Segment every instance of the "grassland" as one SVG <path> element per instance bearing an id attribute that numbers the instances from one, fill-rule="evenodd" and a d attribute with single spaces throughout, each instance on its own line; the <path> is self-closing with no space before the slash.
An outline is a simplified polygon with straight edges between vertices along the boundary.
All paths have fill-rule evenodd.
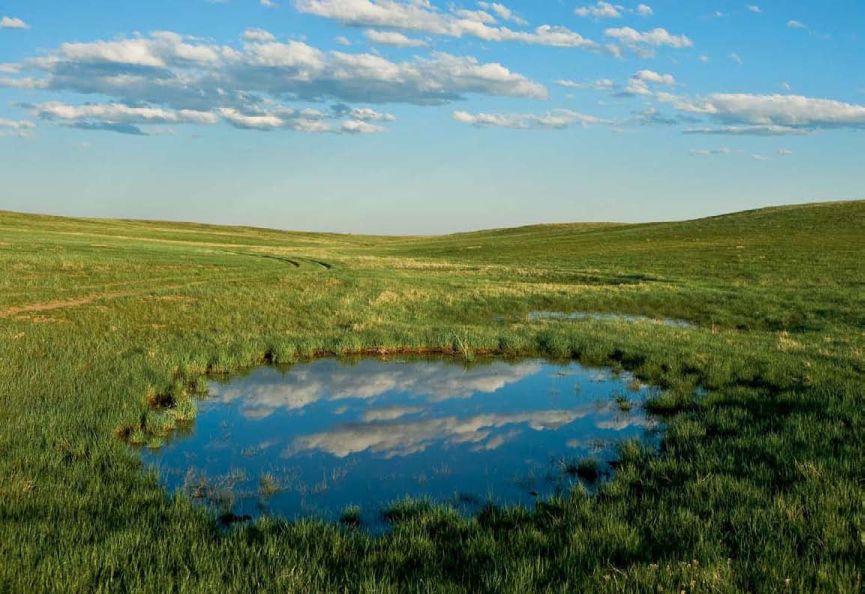
<path id="1" fill-rule="evenodd" d="M 381 238 L 149 222 L 80 220 L 0 213 L 0 592 L 99 592 L 862 592 L 865 555 L 865 201 L 761 210 L 689 222 L 639 225 L 555 225 L 434 237 Z M 623 443 L 617 473 L 592 497 L 579 490 L 531 509 L 489 509 L 467 520 L 446 509 L 405 502 L 391 510 L 392 533 L 375 539 L 349 527 L 266 519 L 223 531 L 209 512 L 163 490 L 127 441 L 159 439 L 177 419 L 194 415 L 193 397 L 209 376 L 267 362 L 288 363 L 313 356 L 402 350 L 451 352 L 459 357 L 545 355 L 625 368 L 666 390 L 651 405 L 667 426 L 659 452 Z M 691 320 L 693 329 L 619 321 L 526 321 L 531 310 L 619 312 Z"/>

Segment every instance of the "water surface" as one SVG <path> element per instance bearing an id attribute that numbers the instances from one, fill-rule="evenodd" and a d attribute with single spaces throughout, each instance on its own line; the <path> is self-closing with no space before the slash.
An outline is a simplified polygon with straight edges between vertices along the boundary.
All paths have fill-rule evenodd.
<path id="1" fill-rule="evenodd" d="M 535 499 L 567 490 L 582 479 L 574 472 L 576 462 L 590 456 L 603 462 L 611 457 L 613 444 L 625 438 L 645 436 L 651 425 L 640 406 L 649 389 L 626 374 L 616 375 L 606 370 L 534 360 L 516 362 L 492 361 L 469 365 L 451 360 L 386 360 L 366 359 L 351 363 L 332 359 L 323 359 L 281 370 L 269 366 L 212 386 L 209 398 L 199 403 L 199 415 L 193 428 L 158 450 L 144 451 L 145 460 L 156 467 L 165 486 L 240 516 L 267 513 L 294 519 L 305 517 L 337 519 L 348 506 L 359 506 L 365 524 L 374 525 L 388 504 L 408 496 L 452 504 L 469 512 L 487 502 L 532 504 Z"/>

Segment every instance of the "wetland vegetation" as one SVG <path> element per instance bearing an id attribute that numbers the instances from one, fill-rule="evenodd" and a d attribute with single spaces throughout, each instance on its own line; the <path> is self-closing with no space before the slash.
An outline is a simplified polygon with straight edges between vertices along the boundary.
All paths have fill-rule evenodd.
<path id="1" fill-rule="evenodd" d="M 422 592 L 861 592 L 865 556 L 865 202 L 849 202 L 759 210 L 687 222 L 634 225 L 551 225 L 434 237 L 364 237 L 169 223 L 72 219 L 0 212 L 0 590 L 87 592 L 245 591 Z M 172 442 L 206 416 L 199 396 L 231 375 L 262 364 L 290 365 L 326 356 L 401 354 L 445 354 L 459 359 L 545 357 L 628 371 L 639 386 L 659 387 L 645 405 L 666 428 L 656 448 L 632 439 L 617 444 L 609 478 L 600 459 L 561 459 L 561 469 L 577 487 L 528 504 L 497 507 L 480 502 L 474 515 L 424 500 L 402 500 L 387 508 L 388 532 L 375 536 L 358 529 L 365 510 L 347 506 L 333 522 L 221 514 L 167 488 L 130 443 Z M 279 497 L 283 478 L 265 473 L 251 479 L 262 496 Z M 625 389 L 607 402 L 620 414 L 638 403 Z M 530 319 L 530 312 L 593 312 L 578 319 Z M 629 316 L 686 321 L 689 325 L 646 322 Z"/>

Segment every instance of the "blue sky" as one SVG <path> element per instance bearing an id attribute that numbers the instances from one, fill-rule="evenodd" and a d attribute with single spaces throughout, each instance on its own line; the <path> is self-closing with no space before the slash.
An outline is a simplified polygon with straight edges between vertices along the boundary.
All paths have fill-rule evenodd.
<path id="1" fill-rule="evenodd" d="M 183 220 L 317 230 L 384 233 L 434 233 L 540 222 L 683 219 L 774 204 L 865 197 L 865 4 L 859 0 L 811 1 L 648 0 L 644 2 L 368 0 L 152 0 L 147 2 L 2 0 L 0 8 L 0 209 L 74 215 Z"/>

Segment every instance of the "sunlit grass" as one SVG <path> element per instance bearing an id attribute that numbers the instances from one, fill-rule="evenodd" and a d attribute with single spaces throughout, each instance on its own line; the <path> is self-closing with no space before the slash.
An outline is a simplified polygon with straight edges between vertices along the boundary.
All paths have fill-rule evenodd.
<path id="1" fill-rule="evenodd" d="M 0 214 L 0 590 L 84 592 L 328 591 L 653 592 L 860 592 L 865 561 L 865 394 L 865 203 L 850 203 L 761 211 L 686 223 L 609 227 L 555 226 L 434 238 L 373 238 L 121 221 L 84 221 Z M 289 364 L 315 356 L 401 352 L 446 352 L 460 357 L 542 355 L 627 370 L 634 375 L 633 387 L 660 386 L 645 405 L 660 418 L 663 431 L 657 450 L 634 441 L 619 444 L 611 476 L 528 508 L 485 507 L 474 519 L 426 502 L 396 502 L 387 509 L 390 533 L 375 538 L 342 525 L 262 519 L 252 522 L 231 515 L 233 477 L 189 477 L 183 495 L 171 496 L 139 461 L 138 447 L 158 447 L 195 422 L 197 399 L 209 382 L 260 364 Z M 621 320 L 527 320 L 531 311 L 606 312 L 688 320 L 693 329 Z M 259 483 L 264 496 L 276 485 L 295 490 L 326 488 L 339 476 L 325 476 L 319 485 L 287 485 L 283 476 Z"/>

